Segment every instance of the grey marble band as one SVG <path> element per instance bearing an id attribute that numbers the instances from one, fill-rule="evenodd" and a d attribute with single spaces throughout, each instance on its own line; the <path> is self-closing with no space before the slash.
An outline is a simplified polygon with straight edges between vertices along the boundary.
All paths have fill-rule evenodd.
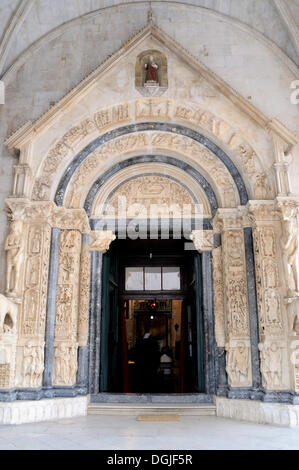
<path id="1" fill-rule="evenodd" d="M 44 358 L 45 364 L 43 378 L 43 387 L 52 387 L 52 375 L 54 351 L 55 316 L 56 310 L 56 297 L 58 274 L 58 268 L 59 264 L 58 259 L 59 255 L 59 251 L 60 229 L 54 228 L 52 230 L 51 248 L 49 272 L 48 291 L 47 311 L 46 320 L 45 349 Z"/>

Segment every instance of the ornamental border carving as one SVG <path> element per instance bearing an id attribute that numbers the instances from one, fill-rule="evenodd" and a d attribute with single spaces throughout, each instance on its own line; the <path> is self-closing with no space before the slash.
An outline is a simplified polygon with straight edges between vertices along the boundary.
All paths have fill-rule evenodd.
<path id="1" fill-rule="evenodd" d="M 271 194 L 270 186 L 260 161 L 255 151 L 239 130 L 232 128 L 226 121 L 193 103 L 177 103 L 172 101 L 152 98 L 133 101 L 122 104 L 98 111 L 91 116 L 83 120 L 65 134 L 49 151 L 37 172 L 38 176 L 35 180 L 32 195 L 32 200 L 47 199 L 53 180 L 53 176 L 61 167 L 65 167 L 72 157 L 80 151 L 82 147 L 90 142 L 98 135 L 122 123 L 126 123 L 146 120 L 153 121 L 167 121 L 188 123 L 193 127 L 207 131 L 228 148 L 234 157 L 236 163 L 247 177 L 253 189 L 256 199 L 264 199 L 265 192 Z"/>

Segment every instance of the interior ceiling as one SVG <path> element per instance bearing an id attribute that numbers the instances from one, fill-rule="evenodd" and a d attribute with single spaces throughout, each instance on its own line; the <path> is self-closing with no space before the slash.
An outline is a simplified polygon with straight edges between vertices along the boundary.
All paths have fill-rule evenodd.
<path id="1" fill-rule="evenodd" d="M 145 9 L 149 8 L 150 2 L 142 0 L 128 1 L 119 0 L 0 0 L 0 78 L 5 72 L 13 64 L 19 56 L 40 39 L 52 31 L 66 23 L 98 10 L 111 7 L 121 7 L 125 15 L 125 7 L 134 4 L 143 4 Z M 299 0 L 182 0 L 178 1 L 154 0 L 151 5 L 155 11 L 155 5 L 168 4 L 174 5 L 179 9 L 185 4 L 192 8 L 206 8 L 241 22 L 261 33 L 276 44 L 292 61 L 298 65 L 299 59 Z"/>

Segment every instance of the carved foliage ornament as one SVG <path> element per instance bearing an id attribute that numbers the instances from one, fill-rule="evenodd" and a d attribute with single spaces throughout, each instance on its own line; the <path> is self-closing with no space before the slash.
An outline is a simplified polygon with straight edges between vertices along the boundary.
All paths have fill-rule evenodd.
<path id="1" fill-rule="evenodd" d="M 109 230 L 105 230 L 99 231 L 101 230 L 97 231 L 91 231 L 90 236 L 90 247 L 89 247 L 91 251 L 98 251 L 104 253 L 108 251 L 110 247 L 110 245 L 116 238 L 115 234 L 111 231 Z"/>

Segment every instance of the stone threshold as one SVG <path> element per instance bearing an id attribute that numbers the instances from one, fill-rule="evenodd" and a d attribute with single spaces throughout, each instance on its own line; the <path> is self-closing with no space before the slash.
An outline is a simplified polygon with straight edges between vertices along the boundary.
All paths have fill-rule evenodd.
<path id="1" fill-rule="evenodd" d="M 142 404 L 173 404 L 177 405 L 182 404 L 214 404 L 214 396 L 209 394 L 140 394 L 110 393 L 101 393 L 97 394 L 90 395 L 90 402 L 91 404 L 95 403 L 96 404 L 100 403 L 105 404 L 135 404 L 133 405 Z"/>
<path id="2" fill-rule="evenodd" d="M 150 415 L 165 415 L 174 414 L 180 416 L 216 416 L 216 406 L 213 404 L 205 403 L 183 404 L 185 403 L 177 404 L 166 404 L 159 403 L 155 404 L 143 403 L 93 403 L 88 406 L 87 415 L 120 415 L 129 416 Z"/>

